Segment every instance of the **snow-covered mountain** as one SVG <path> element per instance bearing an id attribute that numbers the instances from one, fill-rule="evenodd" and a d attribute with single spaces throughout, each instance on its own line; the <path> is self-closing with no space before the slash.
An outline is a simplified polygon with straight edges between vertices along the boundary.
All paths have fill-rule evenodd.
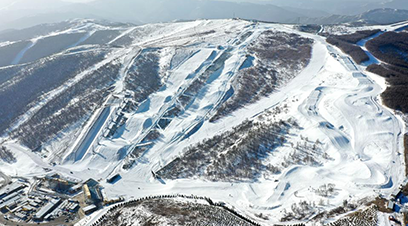
<path id="1" fill-rule="evenodd" d="M 368 25 L 385 24 L 395 23 L 407 20 L 408 18 L 408 10 L 399 9 L 391 8 L 380 8 L 376 9 L 370 10 L 361 14 L 349 16 L 350 15 L 332 15 L 319 18 L 303 18 L 296 20 L 291 21 L 294 22 L 298 22 L 308 24 L 340 24 L 347 23 L 356 25 L 360 25 L 364 24 Z"/>
<path id="2" fill-rule="evenodd" d="M 336 15 L 342 15 L 349 16 L 358 15 L 371 10 L 375 9 L 388 8 L 404 10 L 408 10 L 408 3 L 404 0 L 379 0 L 361 1 L 357 0 L 353 1 L 347 1 L 327 0 L 323 1 L 319 0 L 272 0 L 271 3 L 281 7 L 293 7 L 305 10 L 317 10 L 324 11 L 331 14 Z"/>
<path id="3" fill-rule="evenodd" d="M 358 209 L 379 195 L 389 197 L 405 179 L 405 171 L 403 139 L 406 129 L 402 117 L 383 105 L 379 96 L 388 87 L 384 79 L 365 70 L 371 61 L 360 66 L 339 49 L 328 43 L 321 33 L 343 34 L 361 30 L 401 31 L 408 23 L 379 26 L 319 26 L 316 32 L 301 32 L 297 26 L 234 19 L 222 20 L 198 20 L 183 22 L 150 24 L 141 26 L 127 24 L 78 19 L 21 30 L 0 33 L 0 145 L 8 157 L 0 161 L 0 172 L 33 181 L 35 176 L 56 173 L 80 181 L 96 178 L 104 188 L 104 192 L 108 197 L 122 196 L 127 200 L 149 196 L 184 194 L 210 198 L 262 225 L 269 225 L 281 222 L 319 224 L 338 219 L 331 211 L 342 206 L 344 213 Z M 105 208 L 82 220 L 78 225 L 90 225 L 106 212 Z M 119 174 L 121 179 L 112 185 L 105 180 Z M 137 205 L 125 212 L 128 218 L 131 211 L 141 211 Z M 164 203 L 168 205 L 189 202 L 177 200 Z M 148 204 L 151 211 L 161 212 Z M 158 214 L 161 221 L 166 222 L 166 218 Z M 208 208 L 201 205 L 195 204 L 196 208 Z M 376 214 L 370 209 L 367 214 Z M 16 157 L 10 161 L 9 155 Z"/>
<path id="4" fill-rule="evenodd" d="M 52 23 L 77 18 L 94 19 L 139 24 L 162 22 L 169 22 L 177 20 L 220 19 L 226 19 L 236 17 L 247 19 L 254 19 L 264 21 L 286 23 L 313 23 L 324 24 L 350 22 L 356 22 L 365 18 L 357 18 L 362 14 L 371 10 L 388 8 L 393 9 L 408 10 L 408 3 L 404 0 L 395 0 L 389 1 L 381 0 L 368 2 L 359 0 L 346 2 L 330 0 L 322 1 L 318 0 L 314 1 L 305 0 L 285 1 L 276 0 L 254 1 L 245 0 L 241 1 L 231 1 L 225 0 L 221 1 L 209 0 L 152 0 L 148 1 L 140 0 L 123 0 L 119 1 L 107 0 L 98 0 L 85 3 L 75 3 L 58 0 L 17 0 L 13 1 L 0 2 L 0 30 L 25 28 L 44 23 Z M 390 21 L 395 22 L 397 18 L 403 19 L 407 17 L 400 12 L 387 12 L 382 13 L 389 19 L 385 20 L 373 17 L 369 18 L 368 22 L 386 23 Z"/>

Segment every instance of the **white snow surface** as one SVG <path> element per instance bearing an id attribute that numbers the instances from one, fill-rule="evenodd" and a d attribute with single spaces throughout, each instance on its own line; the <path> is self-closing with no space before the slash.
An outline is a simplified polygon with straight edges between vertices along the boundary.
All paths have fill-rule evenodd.
<path id="1" fill-rule="evenodd" d="M 136 112 L 127 114 L 128 119 L 121 136 L 108 139 L 97 135 L 91 149 L 87 151 L 81 159 L 67 161 L 62 165 L 52 167 L 36 155 L 9 140 L 6 146 L 18 155 L 19 161 L 13 166 L 0 162 L 0 170 L 10 175 L 29 176 L 42 174 L 44 166 L 61 173 L 85 180 L 89 178 L 104 179 L 118 172 L 123 177 L 115 184 L 102 183 L 108 196 L 124 196 L 128 199 L 160 194 L 191 194 L 209 197 L 217 201 L 222 201 L 266 226 L 280 221 L 284 209 L 290 211 L 291 204 L 305 201 L 318 203 L 321 199 L 325 200 L 324 205 L 317 205 L 319 210 L 327 210 L 342 205 L 343 199 L 351 202 L 380 194 L 389 195 L 404 179 L 403 143 L 404 125 L 401 119 L 382 105 L 379 96 L 386 88 L 385 80 L 366 71 L 364 66 L 355 65 L 349 57 L 325 42 L 322 37 L 297 31 L 291 26 L 275 24 L 252 23 L 238 20 L 204 20 L 180 23 L 145 25 L 144 29 L 151 33 L 142 40 L 135 39 L 132 49 L 116 51 L 95 68 L 117 59 L 123 64 L 123 77 L 131 64 L 142 48 L 194 45 L 197 51 L 175 68 L 167 72 L 165 85 L 143 102 Z M 297 135 L 290 138 L 292 143 L 300 141 L 299 135 L 323 142 L 325 151 L 333 159 L 320 166 L 293 166 L 272 178 L 261 178 L 258 182 L 242 183 L 214 182 L 192 179 L 157 181 L 152 178 L 151 172 L 161 168 L 183 153 L 184 148 L 237 126 L 246 119 L 252 119 L 270 107 L 288 105 L 288 113 L 277 115 L 277 119 L 295 118 L 303 129 Z M 297 34 L 315 40 L 310 64 L 294 79 L 285 86 L 268 96 L 213 123 L 207 122 L 215 108 L 229 88 L 239 67 L 246 58 L 246 46 L 257 38 L 262 32 L 270 29 Z M 185 110 L 183 114 L 173 120 L 163 133 L 164 135 L 156 145 L 137 160 L 137 164 L 128 171 L 122 169 L 123 160 L 117 156 L 139 142 L 156 124 L 160 118 L 175 102 L 177 97 L 194 81 L 197 69 L 202 70 L 228 49 L 232 55 L 227 61 L 221 73 L 206 85 L 206 89 L 198 94 L 193 104 Z M 319 197 L 313 190 L 327 183 L 335 184 L 337 195 L 327 198 Z M 107 209 L 103 209 L 81 221 L 78 225 L 89 225 Z M 274 162 L 274 158 L 284 158 L 289 147 L 280 147 L 268 161 Z M 200 122 L 201 128 L 188 139 L 180 139 Z M 45 95 L 44 102 L 64 90 L 66 86 L 57 89 Z M 252 35 L 238 45 L 234 45 L 241 35 L 252 30 Z M 114 93 L 118 96 L 122 95 L 123 81 L 121 76 Z M 85 71 L 69 82 L 67 86 L 74 84 L 91 71 Z M 215 31 L 201 39 L 193 34 L 211 30 Z M 270 220 L 263 220 L 254 216 L 260 212 Z M 110 106 L 111 115 L 119 107 L 117 103 Z M 127 28 L 123 35 L 132 33 L 136 28 Z M 168 48 L 162 55 L 174 53 Z"/>

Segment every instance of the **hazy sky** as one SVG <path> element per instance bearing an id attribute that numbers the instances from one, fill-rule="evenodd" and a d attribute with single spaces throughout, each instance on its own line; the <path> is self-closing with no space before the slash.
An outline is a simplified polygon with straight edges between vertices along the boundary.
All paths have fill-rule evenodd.
<path id="1" fill-rule="evenodd" d="M 278 0 L 220 0 L 223 1 L 242 2 L 264 2 L 273 3 L 277 1 Z M 0 0 L 0 8 L 8 5 L 13 2 L 20 1 L 22 0 Z M 61 1 L 72 2 L 82 2 L 84 3 L 93 1 L 95 0 L 63 0 Z M 367 0 L 367 2 L 377 2 L 382 0 Z M 337 0 L 320 0 L 323 1 L 327 1 L 325 2 L 332 1 L 339 1 Z M 37 0 L 31 0 L 34 2 Z M 167 0 L 170 1 L 172 0 Z M 306 0 L 303 0 L 304 1 Z"/>
<path id="2" fill-rule="evenodd" d="M 275 0 L 220 0 L 223 1 L 241 2 L 272 2 Z M 13 3 L 13 2 L 22 1 L 20 0 L 0 0 L 0 8 L 6 7 Z M 94 1 L 96 0 L 63 0 L 61 1 L 70 2 L 75 2 L 84 3 Z M 35 2 L 37 0 L 32 0 L 32 2 Z M 167 0 L 170 1 L 172 0 Z M 117 0 L 119 1 L 121 0 Z"/>
<path id="3" fill-rule="evenodd" d="M 65 0 L 63 1 L 70 2 L 89 2 L 94 0 Z"/>
<path id="4" fill-rule="evenodd" d="M 22 1 L 20 0 L 0 0 L 0 7 L 4 7 L 9 5 L 13 3 L 13 2 Z M 71 2 L 89 2 L 94 0 L 64 0 L 62 1 Z M 31 0 L 34 2 L 37 0 Z"/>

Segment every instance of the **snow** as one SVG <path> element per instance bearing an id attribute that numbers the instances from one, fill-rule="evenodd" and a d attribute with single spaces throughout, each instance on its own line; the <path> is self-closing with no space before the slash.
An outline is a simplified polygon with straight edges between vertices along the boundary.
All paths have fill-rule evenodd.
<path id="1" fill-rule="evenodd" d="M 391 224 L 388 218 L 389 214 L 387 214 L 379 212 L 378 215 L 378 224 L 376 225 L 381 226 L 391 226 L 394 224 Z"/>
<path id="2" fill-rule="evenodd" d="M 4 42 L 0 42 L 0 47 L 2 47 L 10 45 L 15 43 L 17 42 L 13 42 L 8 41 Z"/>
<path id="3" fill-rule="evenodd" d="M 374 30 L 379 29 L 383 31 L 400 31 L 408 25 L 408 21 L 404 21 L 396 23 L 387 25 L 379 25 L 359 26 L 351 26 L 346 24 L 332 25 L 324 25 L 319 33 L 327 33 L 335 35 L 339 35 L 350 34 L 354 33 L 358 31 L 369 30 Z"/>
<path id="4" fill-rule="evenodd" d="M 30 42 L 25 48 L 20 51 L 12 62 L 11 64 L 19 64 L 19 63 L 24 56 L 26 52 L 30 49 L 36 44 L 37 40 L 34 40 Z"/>
<path id="5" fill-rule="evenodd" d="M 1 163 L 0 170 L 8 174 L 28 175 L 41 173 L 43 167 L 49 167 L 58 172 L 67 173 L 72 170 L 72 176 L 82 179 L 95 178 L 106 178 L 119 172 L 123 178 L 113 185 L 102 182 L 108 196 L 124 195 L 128 199 L 152 195 L 173 194 L 191 194 L 209 197 L 216 201 L 224 201 L 250 217 L 261 212 L 270 218 L 261 223 L 268 225 L 278 222 L 284 209 L 289 210 L 292 204 L 304 201 L 319 203 L 324 198 L 324 204 L 317 207 L 327 210 L 342 205 L 344 199 L 351 202 L 381 194 L 388 195 L 403 181 L 404 169 L 402 138 L 405 131 L 402 121 L 390 110 L 381 105 L 379 97 L 386 87 L 384 79 L 366 72 L 364 66 L 357 65 L 339 50 L 327 44 L 322 37 L 297 31 L 290 26 L 275 24 L 252 23 L 238 20 L 203 20 L 183 23 L 143 25 L 150 35 L 141 40 L 136 39 L 131 48 L 118 49 L 93 69 L 115 60 L 123 64 L 122 76 L 116 85 L 115 94 L 120 96 L 123 91 L 123 79 L 134 59 L 143 48 L 166 47 L 162 53 L 161 69 L 165 67 L 177 46 L 194 45 L 197 51 L 168 72 L 164 79 L 165 85 L 142 103 L 137 111 L 129 114 L 121 137 L 103 138 L 100 135 L 109 117 L 96 121 L 93 129 L 90 124 L 82 131 L 92 130 L 93 135 L 86 138 L 87 147 L 81 151 L 80 158 L 70 159 L 60 166 L 50 167 L 37 156 L 15 144 L 8 144 L 21 160 L 12 166 Z M 334 160 L 324 162 L 322 166 L 295 165 L 270 178 L 261 178 L 258 182 L 244 183 L 213 182 L 196 179 L 189 179 L 156 181 L 151 176 L 151 172 L 159 169 L 181 155 L 186 147 L 231 129 L 249 118 L 254 119 L 269 108 L 288 105 L 288 112 L 267 120 L 295 118 L 303 129 L 289 138 L 292 143 L 301 142 L 300 135 L 323 142 L 324 151 Z M 264 31 L 269 29 L 299 34 L 315 41 L 310 63 L 296 78 L 272 94 L 213 123 L 208 122 L 216 107 L 230 88 L 235 75 L 247 59 L 246 46 L 253 41 Z M 225 61 L 224 67 L 213 75 L 205 87 L 199 91 L 193 103 L 178 117 L 174 118 L 167 128 L 162 131 L 163 136 L 153 148 L 143 154 L 131 170 L 122 170 L 123 160 L 117 156 L 124 152 L 128 152 L 152 130 L 160 119 L 201 72 L 223 54 L 227 50 L 232 56 Z M 338 192 L 334 197 L 323 198 L 312 190 L 329 183 L 334 184 Z M 281 147 L 270 157 L 269 161 L 282 160 L 289 152 L 288 147 Z M 79 225 L 90 224 L 107 209 L 104 209 L 83 220 Z M 66 88 L 59 88 L 45 95 L 44 102 L 61 92 Z M 249 31 L 254 33 L 239 45 L 235 45 L 240 36 Z M 196 34 L 214 29 L 213 34 L 198 39 Z M 66 84 L 71 85 L 91 71 L 85 71 Z M 128 28 L 121 36 L 135 32 L 136 28 Z M 110 115 L 117 110 L 118 105 L 111 105 Z M 32 112 L 41 107 L 40 103 Z"/>
<path id="6" fill-rule="evenodd" d="M 20 51 L 14 59 L 11 64 L 14 65 L 19 64 L 20 62 L 23 58 L 26 52 L 36 45 L 36 44 L 39 40 L 54 36 L 65 34 L 70 34 L 75 33 L 86 32 L 86 34 L 75 43 L 70 46 L 66 47 L 66 49 L 74 48 L 80 44 L 85 41 L 95 33 L 96 31 L 101 30 L 108 28 L 104 26 L 92 23 L 92 22 L 85 20 L 81 21 L 78 21 L 78 24 L 72 28 L 66 30 L 55 32 L 50 33 L 46 35 L 36 37 L 28 41 L 30 41 L 30 42 L 27 46 Z"/>
<path id="7" fill-rule="evenodd" d="M 369 52 L 365 46 L 368 41 L 373 39 L 379 36 L 385 32 L 381 31 L 376 34 L 368 38 L 362 40 L 357 43 L 358 47 L 359 45 L 369 57 L 369 60 L 363 63 L 364 66 L 368 66 L 372 64 L 378 64 L 381 62 L 376 58 L 374 57 L 372 53 Z"/>
<path id="8" fill-rule="evenodd" d="M 100 112 L 95 119 L 97 121 L 93 122 L 92 123 L 92 127 L 91 125 L 88 132 L 87 130 L 86 136 L 84 133 L 83 139 L 79 140 L 78 144 L 78 147 L 74 146 L 75 148 L 76 149 L 71 152 L 71 155 L 66 158 L 66 161 L 72 160 L 74 161 L 78 161 L 82 159 L 87 152 L 91 145 L 96 141 L 96 137 L 101 133 L 100 131 L 105 122 L 109 116 L 111 111 L 110 112 L 110 107 L 107 107 L 100 111 Z"/>
<path id="9" fill-rule="evenodd" d="M 0 171 L 5 174 L 9 176 L 30 177 L 43 175 L 46 173 L 43 169 L 48 167 L 48 165 L 42 162 L 41 158 L 26 148 L 22 147 L 14 142 L 7 142 L 3 144 L 3 145 L 10 150 L 15 156 L 17 161 L 16 163 L 10 164 L 3 162 L 0 163 Z"/>
<path id="10" fill-rule="evenodd" d="M 390 31 L 401 32 L 404 27 L 405 29 L 408 23 L 408 22 L 402 22 L 404 23 L 399 23 L 393 26 L 387 27 L 380 27 L 380 29 L 381 31 L 376 34 L 372 36 L 362 40 L 357 43 L 358 47 L 359 45 L 369 57 L 369 60 L 365 62 L 362 63 L 363 66 L 368 66 L 372 64 L 377 64 L 384 63 L 377 58 L 371 53 L 369 52 L 365 46 L 368 41 L 373 39 L 381 35 L 387 31 Z"/>
<path id="11" fill-rule="evenodd" d="M 404 129 L 400 121 L 388 110 L 378 104 L 378 96 L 384 89 L 368 76 L 349 58 L 334 48 L 328 48 L 326 43 L 319 37 L 307 34 L 300 34 L 315 39 L 316 43 L 313 50 L 313 57 L 308 67 L 297 77 L 282 89 L 252 105 L 238 111 L 214 124 L 204 121 L 200 129 L 188 139 L 182 141 L 178 138 L 203 119 L 211 108 L 227 90 L 230 73 L 236 71 L 245 59 L 245 51 L 232 50 L 233 56 L 227 60 L 224 70 L 208 87 L 205 93 L 199 94 L 192 108 L 186 110 L 185 116 L 175 119 L 166 129 L 165 138 L 150 151 L 146 153 L 137 165 L 128 172 L 117 169 L 115 173 L 120 172 L 123 178 L 113 186 L 106 185 L 106 192 L 111 195 L 123 193 L 127 197 L 141 197 L 147 195 L 182 193 L 201 195 L 224 201 L 249 214 L 260 212 L 271 216 L 272 222 L 278 222 L 282 209 L 290 209 L 290 204 L 305 200 L 316 203 L 323 198 L 313 193 L 311 189 L 327 183 L 333 183 L 339 191 L 336 196 L 327 200 L 328 204 L 321 208 L 333 208 L 340 205 L 344 200 L 355 201 L 365 197 L 374 196 L 380 191 L 384 194 L 390 193 L 403 179 L 403 162 L 398 154 L 402 149 L 400 141 Z M 240 183 L 236 184 L 186 179 L 182 180 L 158 182 L 151 179 L 150 170 L 156 170 L 178 156 L 184 147 L 218 133 L 226 131 L 239 124 L 245 119 L 258 114 L 268 107 L 280 105 L 284 102 L 291 103 L 289 115 L 300 121 L 301 126 L 305 128 L 304 135 L 321 141 L 326 144 L 328 153 L 335 160 L 325 163 L 322 167 L 294 166 L 286 170 L 277 178 L 278 182 L 271 180 L 263 180 L 258 183 Z M 207 59 L 212 50 L 203 50 L 181 65 L 169 78 L 169 86 L 149 98 L 143 111 L 138 113 L 136 118 L 129 121 L 129 131 L 121 138 L 137 142 L 130 134 L 138 138 L 144 129 L 143 125 L 146 120 L 155 121 L 161 114 L 161 110 L 172 104 L 165 101 L 167 96 L 177 96 L 177 90 L 182 89 L 187 75 Z M 253 38 L 264 29 L 275 29 L 291 32 L 296 32 L 286 27 L 262 24 L 254 29 L 255 33 Z M 331 51 L 341 57 L 337 60 L 329 55 Z M 286 101 L 297 98 L 297 102 Z M 135 192 L 136 187 L 142 189 Z M 311 113 L 308 109 L 315 109 Z"/>

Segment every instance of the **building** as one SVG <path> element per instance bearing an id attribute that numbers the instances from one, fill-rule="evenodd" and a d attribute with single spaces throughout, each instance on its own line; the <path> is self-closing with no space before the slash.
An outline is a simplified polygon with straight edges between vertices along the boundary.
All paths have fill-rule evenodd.
<path id="1" fill-rule="evenodd" d="M 73 187 L 77 185 L 77 183 L 61 178 L 61 176 L 57 174 L 51 174 L 53 175 L 48 175 L 44 178 L 47 183 L 48 183 L 48 187 L 54 191 L 65 193 L 69 193 L 72 188 Z"/>
<path id="2" fill-rule="evenodd" d="M 15 213 L 14 215 L 18 218 L 23 221 L 26 221 L 28 219 L 28 215 L 23 213 Z"/>
<path id="3" fill-rule="evenodd" d="M 21 210 L 25 212 L 31 212 L 35 210 L 33 207 L 27 204 L 28 205 L 24 205 Z"/>
<path id="4" fill-rule="evenodd" d="M 72 184 L 65 180 L 61 179 L 52 179 L 48 181 L 49 185 L 50 188 L 55 191 L 64 192 L 68 191 L 72 186 Z"/>
<path id="5" fill-rule="evenodd" d="M 88 206 L 87 206 L 83 208 L 84 213 L 87 215 L 91 214 L 92 213 L 97 210 L 97 206 L 93 204 Z"/>
<path id="6" fill-rule="evenodd" d="M 44 206 L 35 214 L 33 219 L 36 221 L 43 221 L 45 217 L 46 216 L 59 206 L 61 202 L 61 199 L 55 199 L 51 200 Z"/>
<path id="7" fill-rule="evenodd" d="M 79 203 L 73 202 L 72 202 L 66 207 L 67 211 L 68 211 L 72 213 L 74 213 L 78 211 L 79 207 Z"/>
<path id="8" fill-rule="evenodd" d="M 91 194 L 89 188 L 87 184 L 84 184 L 83 187 L 84 194 L 86 199 L 91 199 Z"/>
<path id="9" fill-rule="evenodd" d="M 85 198 L 86 203 L 91 204 L 95 204 L 97 205 L 103 201 L 103 196 L 101 192 L 101 187 L 98 182 L 92 179 L 90 179 L 84 183 L 83 187 Z"/>
<path id="10" fill-rule="evenodd" d="M 395 189 L 391 195 L 392 200 L 396 200 L 402 193 L 400 189 L 397 189 L 396 191 Z"/>
<path id="11" fill-rule="evenodd" d="M 4 198 L 4 197 L 16 192 L 18 192 L 28 186 L 25 186 L 27 185 L 17 182 L 9 185 L 0 190 L 0 198 Z"/>
<path id="12" fill-rule="evenodd" d="M 116 182 L 121 179 L 121 175 L 119 174 L 115 174 L 114 176 L 107 178 L 107 182 L 112 184 Z"/>
<path id="13" fill-rule="evenodd" d="M 17 206 L 20 202 L 21 197 L 22 196 L 18 195 L 0 204 L 0 209 L 3 213 L 8 212 L 16 207 L 17 207 Z"/>
<path id="14" fill-rule="evenodd" d="M 73 194 L 77 193 L 81 190 L 82 186 L 81 184 L 78 184 L 74 186 L 69 189 L 69 193 Z"/>
<path id="15" fill-rule="evenodd" d="M 12 193 L 6 196 L 1 199 L 0 198 L 0 203 L 2 203 L 6 202 L 11 199 L 17 196 L 19 196 L 19 194 L 17 193 Z"/>
<path id="16" fill-rule="evenodd" d="M 68 200 L 63 201 L 57 208 L 56 208 L 52 211 L 46 215 L 44 219 L 50 221 L 56 219 L 62 215 L 64 211 L 63 209 L 64 209 L 68 202 Z"/>
<path id="17" fill-rule="evenodd" d="M 387 209 L 392 210 L 394 210 L 395 202 L 391 201 L 390 200 L 387 204 Z"/>

